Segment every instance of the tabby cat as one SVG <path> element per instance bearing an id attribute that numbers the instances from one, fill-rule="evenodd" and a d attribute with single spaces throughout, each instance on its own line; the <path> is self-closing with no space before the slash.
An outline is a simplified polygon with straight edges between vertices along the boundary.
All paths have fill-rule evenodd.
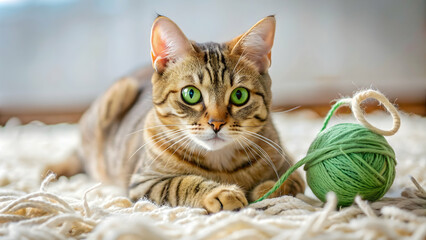
<path id="1" fill-rule="evenodd" d="M 250 30 L 226 43 L 198 43 L 188 40 L 176 24 L 165 16 L 159 16 L 153 23 L 151 35 L 151 52 L 153 69 L 144 69 L 120 80 L 110 87 L 105 94 L 95 101 L 80 121 L 82 141 L 78 160 L 50 167 L 59 174 L 72 175 L 82 168 L 97 180 L 117 184 L 128 189 L 129 197 L 135 201 L 145 197 L 156 203 L 177 206 L 203 207 L 209 212 L 240 209 L 267 192 L 278 178 L 291 164 L 291 160 L 281 147 L 277 132 L 270 118 L 271 98 L 271 80 L 268 73 L 275 30 L 275 16 L 269 16 L 256 23 Z M 295 172 L 272 197 L 303 192 L 305 185 L 300 175 Z"/>

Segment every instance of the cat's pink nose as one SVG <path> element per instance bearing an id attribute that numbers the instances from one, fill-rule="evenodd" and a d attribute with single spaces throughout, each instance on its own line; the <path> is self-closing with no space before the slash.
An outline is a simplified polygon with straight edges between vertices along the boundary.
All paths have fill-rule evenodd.
<path id="1" fill-rule="evenodd" d="M 226 122 L 222 120 L 210 119 L 208 122 L 208 124 L 212 127 L 214 132 L 216 133 L 220 131 L 221 127 L 226 124 Z"/>

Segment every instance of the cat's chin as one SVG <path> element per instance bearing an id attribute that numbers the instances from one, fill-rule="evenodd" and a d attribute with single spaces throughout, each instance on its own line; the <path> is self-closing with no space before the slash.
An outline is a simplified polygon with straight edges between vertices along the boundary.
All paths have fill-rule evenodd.
<path id="1" fill-rule="evenodd" d="M 220 150 L 228 146 L 232 143 L 232 141 L 216 136 L 209 139 L 197 139 L 199 138 L 194 139 L 195 142 L 206 150 L 209 151 L 215 151 Z"/>

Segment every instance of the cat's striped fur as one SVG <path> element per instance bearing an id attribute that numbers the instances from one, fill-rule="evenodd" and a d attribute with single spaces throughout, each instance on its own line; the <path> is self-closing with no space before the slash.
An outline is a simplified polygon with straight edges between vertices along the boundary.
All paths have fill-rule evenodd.
<path id="1" fill-rule="evenodd" d="M 275 27 L 274 16 L 269 16 L 258 23 L 246 33 L 229 42 L 221 44 L 213 43 L 200 44 L 188 41 L 178 27 L 169 18 L 159 17 L 154 23 L 151 39 L 154 71 L 146 69 L 118 81 L 90 107 L 81 120 L 82 145 L 80 155 L 86 172 L 101 181 L 119 184 L 127 189 L 131 199 L 147 198 L 159 204 L 182 205 L 205 208 L 210 212 L 239 209 L 247 205 L 249 200 L 255 200 L 269 190 L 277 179 L 291 165 L 291 160 L 280 146 L 279 138 L 270 118 L 271 96 L 271 80 L 267 72 Z M 304 182 L 296 172 L 272 198 L 283 194 L 295 194 L 304 190 Z M 187 86 L 193 86 L 200 90 L 203 99 L 198 103 L 191 105 L 182 100 L 181 90 Z M 236 87 L 245 87 L 250 94 L 246 104 L 238 106 L 230 102 L 230 94 Z"/>

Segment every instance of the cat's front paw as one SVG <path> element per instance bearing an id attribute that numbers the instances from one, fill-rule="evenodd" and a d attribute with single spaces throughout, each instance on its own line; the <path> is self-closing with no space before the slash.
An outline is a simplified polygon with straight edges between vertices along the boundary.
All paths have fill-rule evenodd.
<path id="1" fill-rule="evenodd" d="M 268 198 L 274 198 L 286 195 L 296 196 L 299 193 L 304 193 L 305 189 L 305 184 L 303 179 L 299 173 L 295 172 L 275 191 L 271 194 L 270 194 Z M 264 196 L 267 192 L 273 188 L 276 182 L 271 180 L 269 180 L 262 183 L 257 186 L 251 191 L 249 199 L 252 201 L 258 200 L 260 197 Z"/>
<path id="2" fill-rule="evenodd" d="M 218 212 L 222 210 L 238 210 L 248 205 L 248 202 L 243 191 L 236 186 L 219 186 L 211 191 L 211 192 L 207 194 L 203 200 L 203 207 L 210 213 L 214 213 Z"/>

